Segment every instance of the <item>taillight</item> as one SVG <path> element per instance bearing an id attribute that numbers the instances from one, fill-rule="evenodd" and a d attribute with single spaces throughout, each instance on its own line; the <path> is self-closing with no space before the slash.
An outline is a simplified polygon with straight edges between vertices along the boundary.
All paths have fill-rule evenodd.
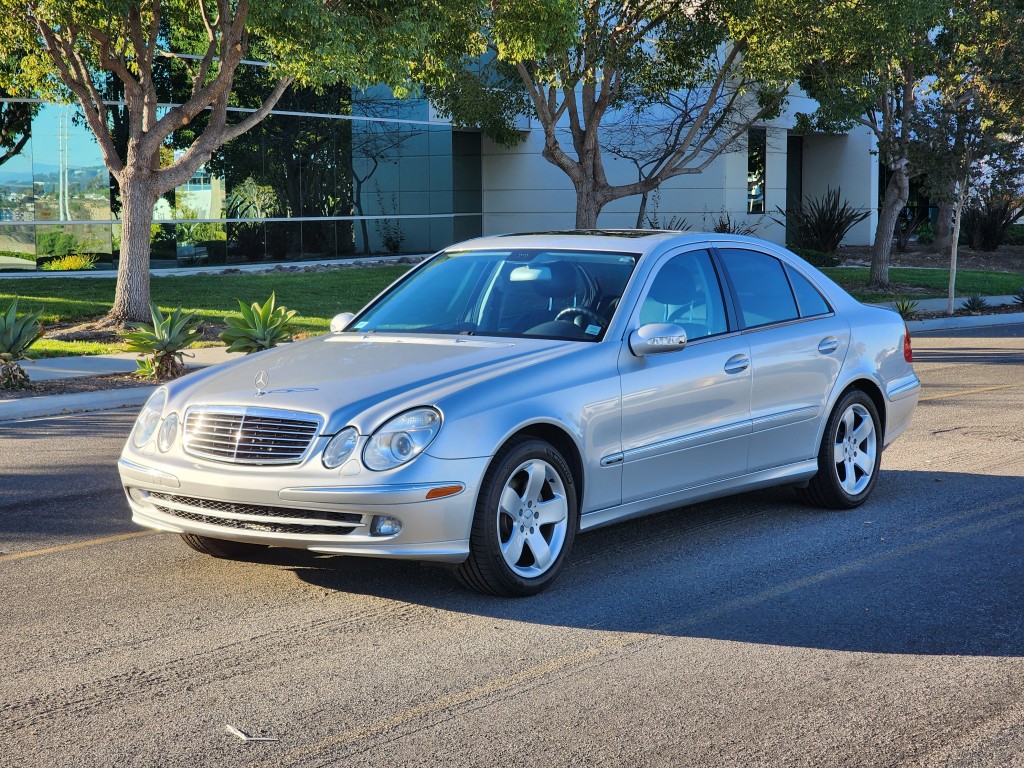
<path id="1" fill-rule="evenodd" d="M 903 352 L 906 363 L 911 363 L 913 360 L 913 354 L 912 350 L 911 337 L 908 327 L 905 322 L 905 331 L 903 347 Z"/>

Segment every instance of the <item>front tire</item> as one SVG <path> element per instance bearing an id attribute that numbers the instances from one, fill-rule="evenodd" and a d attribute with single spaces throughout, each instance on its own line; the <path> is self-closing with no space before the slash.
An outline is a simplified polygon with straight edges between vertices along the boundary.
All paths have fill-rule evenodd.
<path id="1" fill-rule="evenodd" d="M 561 570 L 573 543 L 578 527 L 578 501 L 572 474 L 563 456 L 547 442 L 532 438 L 523 438 L 509 443 L 499 451 L 485 477 L 477 503 L 470 539 L 470 556 L 455 572 L 461 584 L 480 592 L 501 596 L 516 597 L 536 594 L 551 584 Z"/>
<path id="2" fill-rule="evenodd" d="M 181 538 L 189 547 L 198 552 L 221 559 L 246 560 L 257 558 L 267 551 L 268 547 L 264 545 L 212 538 L 193 534 L 180 534 Z"/>
<path id="3" fill-rule="evenodd" d="M 860 390 L 851 390 L 844 395 L 835 406 L 827 422 L 818 454 L 818 472 L 810 481 L 807 488 L 799 491 L 802 500 L 816 506 L 832 509 L 852 509 L 864 503 L 872 492 L 878 478 L 883 440 L 878 413 L 874 403 L 868 395 Z"/>

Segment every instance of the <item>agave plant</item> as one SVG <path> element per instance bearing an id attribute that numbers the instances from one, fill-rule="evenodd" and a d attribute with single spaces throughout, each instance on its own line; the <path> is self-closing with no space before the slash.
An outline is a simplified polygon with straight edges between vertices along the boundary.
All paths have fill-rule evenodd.
<path id="1" fill-rule="evenodd" d="M 1024 286 L 1023 286 L 1013 295 L 1014 303 L 1024 305 Z"/>
<path id="2" fill-rule="evenodd" d="M 905 320 L 911 319 L 916 313 L 919 305 L 918 302 L 907 297 L 899 297 L 892 302 L 892 308 Z"/>
<path id="3" fill-rule="evenodd" d="M 974 293 L 976 294 L 972 294 L 961 303 L 961 308 L 967 311 L 976 312 L 982 311 L 989 306 L 989 304 L 986 298 L 980 294 Z"/>
<path id="4" fill-rule="evenodd" d="M 182 350 L 192 344 L 198 335 L 201 322 L 193 313 L 185 313 L 180 306 L 165 317 L 156 304 L 151 303 L 152 324 L 140 323 L 129 323 L 135 330 L 123 334 L 128 350 L 140 353 L 136 375 L 161 380 L 176 378 L 182 374 L 184 354 Z"/>
<path id="5" fill-rule="evenodd" d="M 268 300 L 261 306 L 257 301 L 247 306 L 239 299 L 241 318 L 228 317 L 224 319 L 228 328 L 218 336 L 228 347 L 229 352 L 241 351 L 248 354 L 271 348 L 282 342 L 290 341 L 295 329 L 289 322 L 297 312 L 282 306 L 276 308 L 276 297 L 273 292 Z"/>
<path id="6" fill-rule="evenodd" d="M 15 299 L 5 314 L 0 312 L 0 389 L 22 389 L 29 385 L 29 377 L 18 362 L 25 359 L 25 351 L 46 332 L 38 321 L 42 310 L 17 317 L 17 299 Z"/>

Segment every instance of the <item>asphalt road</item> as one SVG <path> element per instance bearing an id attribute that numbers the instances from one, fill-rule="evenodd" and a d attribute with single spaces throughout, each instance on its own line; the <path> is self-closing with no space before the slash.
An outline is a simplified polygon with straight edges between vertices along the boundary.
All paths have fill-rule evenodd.
<path id="1" fill-rule="evenodd" d="M 48 419 L 0 427 L 0 766 L 30 766 L 743 765 L 1024 765 L 1024 340 L 1019 329 L 916 337 L 917 368 L 926 388 L 911 430 L 884 454 L 882 478 L 870 503 L 854 512 L 823 512 L 798 505 L 787 490 L 761 492 L 626 523 L 580 537 L 566 572 L 552 590 L 529 600 L 496 600 L 463 591 L 445 570 L 428 566 L 279 552 L 263 563 L 223 562 L 194 553 L 172 536 L 144 533 L 130 525 L 113 463 L 132 421 L 122 412 Z M 226 731 L 228 725 L 275 741 L 244 741 Z"/>

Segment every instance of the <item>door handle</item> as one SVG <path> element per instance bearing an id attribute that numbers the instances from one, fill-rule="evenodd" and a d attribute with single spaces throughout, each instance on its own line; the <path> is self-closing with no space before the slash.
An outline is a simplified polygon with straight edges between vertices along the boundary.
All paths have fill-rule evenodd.
<path id="1" fill-rule="evenodd" d="M 747 369 L 750 364 L 750 360 L 748 356 L 742 354 L 738 354 L 729 359 L 725 364 L 724 369 L 726 373 L 731 374 L 741 373 Z"/>
<path id="2" fill-rule="evenodd" d="M 838 339 L 830 336 L 823 339 L 818 346 L 818 351 L 823 354 L 829 354 L 836 351 L 838 349 L 839 343 Z"/>

